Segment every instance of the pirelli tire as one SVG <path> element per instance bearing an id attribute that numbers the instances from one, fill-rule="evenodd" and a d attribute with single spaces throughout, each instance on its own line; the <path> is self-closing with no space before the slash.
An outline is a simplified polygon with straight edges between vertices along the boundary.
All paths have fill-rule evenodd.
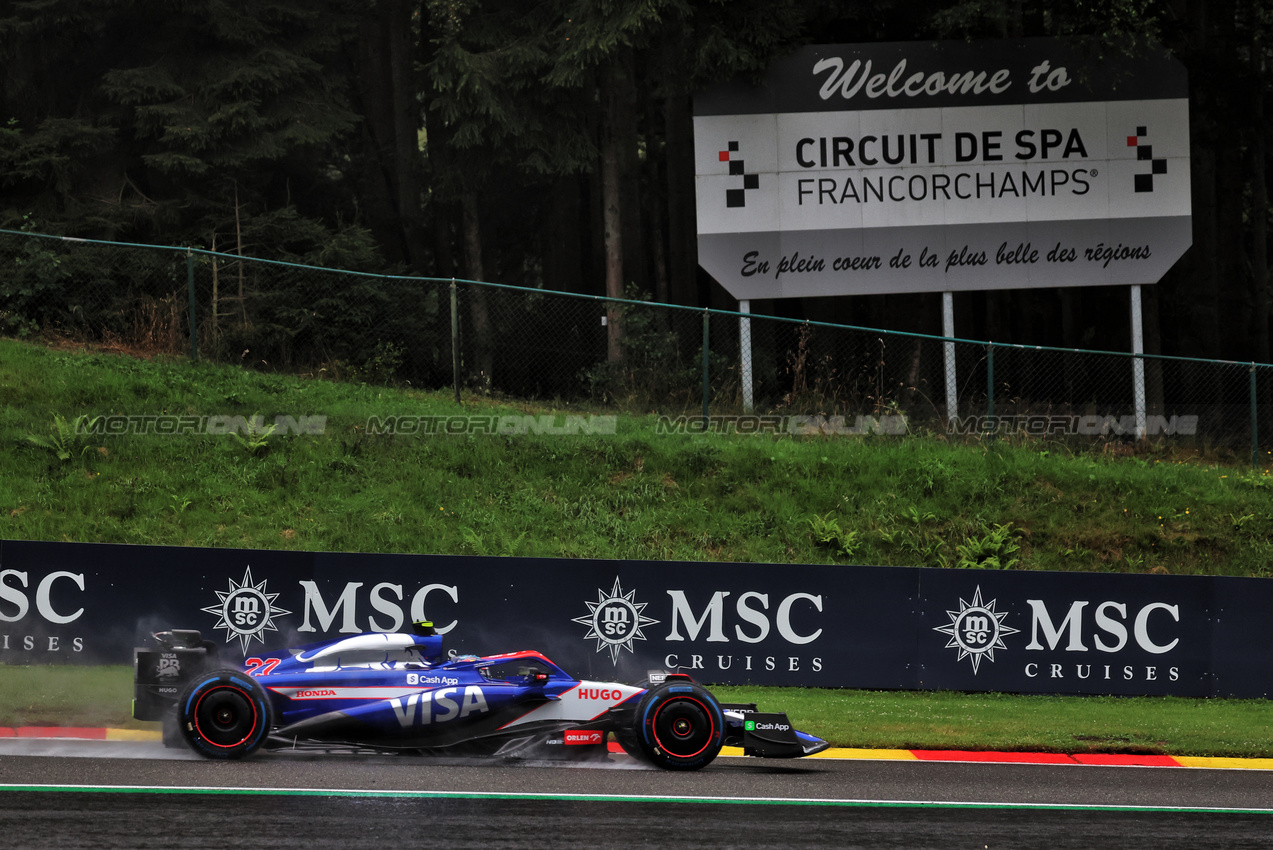
<path id="1" fill-rule="evenodd" d="M 672 770 L 698 770 L 710 764 L 719 753 L 724 740 L 725 724 L 723 713 L 718 701 L 705 689 L 689 681 L 670 681 L 650 690 L 639 703 L 636 714 L 636 738 L 643 758 L 660 767 Z"/>
<path id="2" fill-rule="evenodd" d="M 255 753 L 266 741 L 273 722 L 271 703 L 263 687 L 247 674 L 234 670 L 218 670 L 199 674 L 193 678 L 177 702 L 176 713 L 178 731 L 185 743 L 198 754 L 215 759 L 240 759 Z"/>

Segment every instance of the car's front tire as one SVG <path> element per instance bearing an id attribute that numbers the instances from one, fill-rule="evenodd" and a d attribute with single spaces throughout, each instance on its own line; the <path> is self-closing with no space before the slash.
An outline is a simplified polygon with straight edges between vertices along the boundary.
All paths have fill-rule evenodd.
<path id="1" fill-rule="evenodd" d="M 221 759 L 239 759 L 255 753 L 264 743 L 272 725 L 272 711 L 268 696 L 260 684 L 242 672 L 231 670 L 219 670 L 200 674 L 191 681 L 177 703 L 177 724 L 181 737 L 196 752 L 208 758 Z"/>
<path id="2" fill-rule="evenodd" d="M 644 758 L 662 768 L 676 770 L 697 770 L 709 764 L 719 754 L 724 738 L 725 725 L 723 713 L 716 699 L 704 688 L 687 681 L 671 681 L 652 689 L 641 700 L 636 713 L 636 736 Z"/>

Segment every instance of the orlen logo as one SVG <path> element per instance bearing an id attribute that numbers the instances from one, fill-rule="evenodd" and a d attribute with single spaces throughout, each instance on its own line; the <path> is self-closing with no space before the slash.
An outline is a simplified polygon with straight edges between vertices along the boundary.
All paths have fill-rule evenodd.
<path id="1" fill-rule="evenodd" d="M 566 730 L 564 733 L 564 745 L 598 745 L 602 743 L 604 739 L 604 733 L 599 730 Z"/>
<path id="2" fill-rule="evenodd" d="M 578 697 L 585 700 L 616 701 L 623 698 L 622 692 L 617 689 L 595 688 L 582 687 L 577 691 Z"/>
<path id="3" fill-rule="evenodd" d="M 333 697 L 337 697 L 337 692 L 333 689 L 301 689 L 292 695 L 291 699 L 316 699 Z"/>

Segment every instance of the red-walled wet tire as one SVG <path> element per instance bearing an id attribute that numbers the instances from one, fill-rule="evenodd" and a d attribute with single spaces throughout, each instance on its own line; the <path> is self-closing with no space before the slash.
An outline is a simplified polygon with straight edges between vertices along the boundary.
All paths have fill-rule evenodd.
<path id="1" fill-rule="evenodd" d="M 647 760 L 662 768 L 676 770 L 696 770 L 706 766 L 717 756 L 723 743 L 725 727 L 723 713 L 716 699 L 705 689 L 691 682 L 673 681 L 650 690 L 643 698 L 636 711 L 636 731 L 642 752 Z"/>
<path id="2" fill-rule="evenodd" d="M 194 751 L 208 758 L 221 759 L 238 759 L 251 755 L 264 744 L 272 724 L 272 712 L 269 699 L 263 687 L 249 676 L 239 671 L 219 670 L 198 675 L 189 684 L 177 704 L 177 725 L 182 738 Z"/>

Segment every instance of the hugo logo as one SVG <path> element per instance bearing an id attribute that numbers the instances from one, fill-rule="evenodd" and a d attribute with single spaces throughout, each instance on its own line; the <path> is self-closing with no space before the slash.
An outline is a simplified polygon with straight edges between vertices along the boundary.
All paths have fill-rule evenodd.
<path id="1" fill-rule="evenodd" d="M 622 692 L 616 689 L 580 687 L 577 692 L 580 699 L 608 701 L 612 701 L 622 699 Z"/>

